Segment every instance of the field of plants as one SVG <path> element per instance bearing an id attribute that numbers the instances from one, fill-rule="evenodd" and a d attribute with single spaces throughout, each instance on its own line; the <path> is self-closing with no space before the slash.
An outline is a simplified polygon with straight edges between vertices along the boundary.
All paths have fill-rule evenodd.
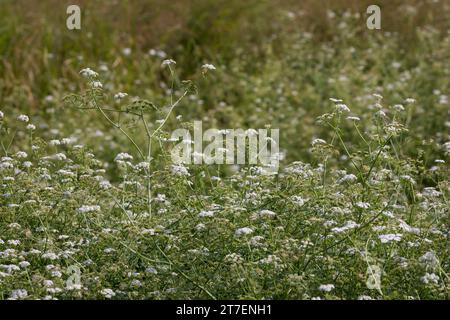
<path id="1" fill-rule="evenodd" d="M 450 2 L 442 0 L 378 1 L 382 17 L 380 30 L 369 30 L 366 25 L 368 1 L 211 0 L 57 1 L 0 0 L 0 300 L 37 299 L 356 299 L 448 299 L 450 291 L 450 217 L 449 213 L 450 109 Z M 268 175 L 263 164 L 175 164 L 170 154 L 176 144 L 170 134 L 178 128 L 192 129 L 194 121 L 202 121 L 204 129 L 279 129 L 279 171 Z M 81 30 L 68 30 L 66 6 L 75 3 L 81 8 Z"/>

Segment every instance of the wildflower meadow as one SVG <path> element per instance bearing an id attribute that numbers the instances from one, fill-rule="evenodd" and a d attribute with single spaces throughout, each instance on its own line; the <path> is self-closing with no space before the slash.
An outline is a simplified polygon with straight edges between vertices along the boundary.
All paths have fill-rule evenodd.
<path id="1" fill-rule="evenodd" d="M 208 1 L 76 1 L 73 11 L 65 1 L 0 1 L 0 300 L 132 299 L 145 300 L 185 299 L 314 300 L 448 300 L 450 287 L 449 165 L 450 157 L 450 3 L 446 1 L 379 1 L 381 28 L 369 28 L 368 1 Z"/>

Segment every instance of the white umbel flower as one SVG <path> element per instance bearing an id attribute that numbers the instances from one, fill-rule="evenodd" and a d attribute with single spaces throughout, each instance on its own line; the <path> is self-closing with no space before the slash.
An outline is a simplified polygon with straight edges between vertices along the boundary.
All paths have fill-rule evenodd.
<path id="1" fill-rule="evenodd" d="M 360 208 L 363 209 L 368 209 L 370 206 L 370 204 L 366 202 L 356 202 L 355 205 Z"/>
<path id="2" fill-rule="evenodd" d="M 114 99 L 119 100 L 121 100 L 127 96 L 129 95 L 126 93 L 120 92 L 114 95 Z"/>
<path id="3" fill-rule="evenodd" d="M 210 64 L 204 64 L 203 66 L 202 64 L 202 69 L 207 70 L 216 70 L 216 67 L 214 65 Z"/>
<path id="4" fill-rule="evenodd" d="M 78 212 L 83 213 L 96 212 L 100 211 L 101 207 L 98 205 L 84 205 L 79 208 L 78 207 Z"/>
<path id="5" fill-rule="evenodd" d="M 216 67 L 214 65 L 210 64 L 205 64 L 201 67 L 202 69 L 202 73 L 205 74 L 209 71 L 212 70 L 216 70 Z"/>
<path id="6" fill-rule="evenodd" d="M 212 217 L 214 216 L 214 212 L 212 211 L 204 211 L 206 210 L 202 211 L 199 213 L 199 217 Z"/>
<path id="7" fill-rule="evenodd" d="M 110 299 L 116 295 L 115 293 L 112 289 L 106 288 L 104 290 L 103 288 L 100 292 L 105 298 Z"/>
<path id="8" fill-rule="evenodd" d="M 336 287 L 332 284 L 323 284 L 321 285 L 320 285 L 318 289 L 321 291 L 325 292 L 329 292 L 333 290 Z"/>
<path id="9" fill-rule="evenodd" d="M 350 110 L 346 104 L 339 103 L 341 104 L 337 104 L 336 107 L 337 111 L 340 112 L 350 112 Z"/>
<path id="10" fill-rule="evenodd" d="M 312 144 L 313 147 L 318 144 L 326 144 L 326 141 L 322 139 L 316 138 L 318 139 L 314 139 L 311 144 Z"/>
<path id="11" fill-rule="evenodd" d="M 439 283 L 439 278 L 436 274 L 432 273 L 425 273 L 425 274 L 422 278 L 421 276 L 421 280 L 424 284 L 428 284 L 432 283 L 437 284 Z"/>
<path id="12" fill-rule="evenodd" d="M 172 165 L 171 168 L 171 173 L 178 176 L 190 176 L 189 172 L 187 168 L 181 164 L 177 165 Z"/>
<path id="13" fill-rule="evenodd" d="M 122 52 L 125 56 L 129 56 L 132 52 L 131 48 L 124 48 L 122 51 Z"/>
<path id="14" fill-rule="evenodd" d="M 98 73 L 89 68 L 85 68 L 80 71 L 80 74 L 85 77 L 97 77 L 98 75 Z"/>
<path id="15" fill-rule="evenodd" d="M 162 67 L 169 66 L 173 64 L 177 64 L 175 63 L 177 62 L 172 59 L 167 59 L 163 61 L 161 65 Z"/>
<path id="16" fill-rule="evenodd" d="M 96 81 L 92 82 L 92 87 L 95 88 L 99 88 L 99 89 L 103 88 L 103 86 L 101 82 L 99 81 Z"/>
<path id="17" fill-rule="evenodd" d="M 8 300 L 17 300 L 26 298 L 28 295 L 28 294 L 27 290 L 23 289 L 12 290 L 10 297 L 9 296 Z"/>
<path id="18" fill-rule="evenodd" d="M 29 122 L 29 117 L 26 115 L 22 115 L 24 114 L 20 115 L 17 117 L 17 120 L 24 122 Z"/>
<path id="19" fill-rule="evenodd" d="M 235 231 L 235 235 L 238 236 L 246 235 L 249 234 L 253 233 L 253 230 L 251 228 L 247 227 L 242 227 L 244 228 L 239 228 Z"/>
<path id="20" fill-rule="evenodd" d="M 382 235 L 379 235 L 379 240 L 380 238 L 381 243 L 388 243 L 394 241 L 398 242 L 402 240 L 401 239 L 403 235 L 401 234 L 386 234 Z"/>
<path id="21" fill-rule="evenodd" d="M 120 161 L 133 160 L 133 158 L 130 154 L 126 153 L 119 153 L 115 158 L 114 160 L 115 162 Z"/>
<path id="22" fill-rule="evenodd" d="M 259 212 L 259 216 L 262 217 L 267 217 L 272 218 L 276 216 L 276 213 L 270 210 L 262 210 Z"/>
<path id="23" fill-rule="evenodd" d="M 18 158 L 26 158 L 28 157 L 27 153 L 23 151 L 18 151 L 20 152 L 17 152 L 15 156 Z"/>

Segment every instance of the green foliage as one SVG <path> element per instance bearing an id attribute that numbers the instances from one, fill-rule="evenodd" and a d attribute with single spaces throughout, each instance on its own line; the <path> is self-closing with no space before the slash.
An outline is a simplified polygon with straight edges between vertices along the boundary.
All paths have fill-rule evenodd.
<path id="1" fill-rule="evenodd" d="M 98 7 L 86 3 L 83 33 L 74 33 L 54 27 L 65 22 L 49 13 L 48 20 L 31 19 L 29 26 L 17 3 L 1 2 L 0 47 L 2 58 L 0 84 L 0 297 L 4 299 L 184 299 L 448 299 L 450 263 L 448 246 L 449 228 L 449 138 L 448 105 L 450 36 L 446 24 L 425 26 L 415 28 L 413 45 L 405 43 L 405 32 L 368 32 L 360 14 L 346 10 L 334 10 L 334 15 L 312 2 L 305 7 L 261 1 L 195 1 L 186 9 L 182 1 L 171 4 L 170 10 L 185 12 L 186 19 L 176 21 L 181 27 L 163 27 L 154 42 L 140 35 L 126 36 L 129 25 L 106 4 L 101 18 Z M 264 167 L 251 165 L 233 166 L 182 165 L 172 163 L 170 133 L 175 128 L 190 128 L 195 120 L 202 120 L 205 128 L 280 128 L 281 167 L 277 175 L 263 175 Z M 149 2 L 136 2 L 143 16 L 133 15 L 139 21 L 160 16 L 171 22 L 164 9 L 154 14 L 145 9 Z M 80 272 L 80 283 L 68 281 L 75 266 Z M 399 8 L 403 28 L 413 19 Z M 48 26 L 30 37 L 32 27 L 42 24 Z M 448 17 L 450 8 L 442 3 L 441 14 Z M 132 8 L 120 7 L 125 16 L 134 14 Z M 213 63 L 216 69 L 205 71 L 203 63 Z M 36 12 L 52 4 L 42 1 Z M 387 29 L 396 30 L 386 17 Z M 323 15 L 311 15 L 320 9 Z"/>

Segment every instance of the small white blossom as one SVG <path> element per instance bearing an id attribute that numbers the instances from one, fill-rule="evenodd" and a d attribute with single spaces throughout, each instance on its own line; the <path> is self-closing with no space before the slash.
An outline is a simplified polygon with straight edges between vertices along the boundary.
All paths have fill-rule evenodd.
<path id="1" fill-rule="evenodd" d="M 17 246 L 21 243 L 20 240 L 9 240 L 8 239 L 7 244 L 14 246 Z"/>
<path id="2" fill-rule="evenodd" d="M 399 225 L 401 229 L 407 232 L 412 233 L 418 235 L 420 234 L 420 229 L 418 228 L 413 227 L 409 225 L 404 221 L 399 219 L 400 225 Z"/>
<path id="3" fill-rule="evenodd" d="M 355 205 L 360 208 L 363 209 L 368 209 L 370 206 L 370 204 L 366 202 L 356 202 Z"/>
<path id="4" fill-rule="evenodd" d="M 403 106 L 404 105 L 398 104 L 397 104 L 393 106 L 393 109 L 397 111 L 397 112 L 401 112 L 405 110 Z"/>
<path id="5" fill-rule="evenodd" d="M 43 283 L 44 287 L 48 287 L 46 288 L 52 287 L 54 286 L 54 282 L 51 280 L 44 280 Z"/>
<path id="6" fill-rule="evenodd" d="M 55 260 L 59 258 L 59 256 L 53 252 L 47 252 L 42 255 L 42 258 L 51 260 Z"/>
<path id="7" fill-rule="evenodd" d="M 102 88 L 103 86 L 101 82 L 99 81 L 93 81 L 92 83 L 92 87 L 95 88 Z"/>
<path id="8" fill-rule="evenodd" d="M 336 287 L 332 284 L 323 284 L 321 285 L 320 285 L 318 289 L 321 291 L 325 292 L 329 292 L 333 290 Z"/>
<path id="9" fill-rule="evenodd" d="M 24 122 L 29 122 L 29 117 L 26 115 L 22 115 L 24 114 L 20 115 L 17 117 L 17 120 Z"/>
<path id="10" fill-rule="evenodd" d="M 101 207 L 98 205 L 84 205 L 79 208 L 78 207 L 78 212 L 82 213 L 97 212 L 101 210 Z"/>
<path id="11" fill-rule="evenodd" d="M 56 139 L 51 140 L 49 141 L 49 145 L 54 146 L 61 145 L 61 141 Z"/>
<path id="12" fill-rule="evenodd" d="M 201 66 L 203 74 L 205 74 L 210 70 L 216 70 L 216 67 L 214 65 L 210 64 L 204 64 L 203 66 L 202 64 L 202 68 Z"/>
<path id="13" fill-rule="evenodd" d="M 131 48 L 123 48 L 122 52 L 125 56 L 129 56 L 130 55 L 132 51 Z"/>
<path id="14" fill-rule="evenodd" d="M 27 158 L 28 156 L 26 152 L 20 151 L 16 153 L 16 157 L 19 158 Z"/>
<path id="15" fill-rule="evenodd" d="M 235 231 L 235 235 L 238 236 L 245 235 L 253 233 L 253 230 L 251 228 L 247 227 L 242 227 L 244 228 L 239 228 Z"/>
<path id="16" fill-rule="evenodd" d="M 115 162 L 120 161 L 133 160 L 133 157 L 127 153 L 119 153 L 115 158 L 114 160 Z"/>
<path id="17" fill-rule="evenodd" d="M 379 238 L 381 242 L 382 243 L 388 243 L 394 241 L 398 242 L 401 241 L 403 235 L 401 234 L 386 234 L 382 235 L 379 235 L 378 239 Z"/>
<path id="18" fill-rule="evenodd" d="M 28 294 L 27 290 L 23 289 L 12 290 L 10 297 L 9 296 L 8 300 L 17 300 L 26 298 L 28 295 Z"/>
<path id="19" fill-rule="evenodd" d="M 425 284 L 431 284 L 429 283 L 438 284 L 439 282 L 439 276 L 433 273 L 425 273 L 425 275 L 421 277 L 421 281 Z"/>
<path id="20" fill-rule="evenodd" d="M 326 141 L 322 139 L 316 138 L 318 139 L 313 139 L 312 143 L 311 143 L 313 147 L 317 145 L 318 144 L 326 144 Z"/>
<path id="21" fill-rule="evenodd" d="M 199 217 L 212 217 L 214 216 L 214 212 L 212 211 L 202 211 L 199 213 Z"/>
<path id="22" fill-rule="evenodd" d="M 291 199 L 291 201 L 295 204 L 299 206 L 303 206 L 307 200 L 304 199 L 300 196 L 292 196 Z"/>
<path id="23" fill-rule="evenodd" d="M 103 288 L 100 292 L 104 297 L 110 299 L 116 295 L 116 294 L 112 289 L 106 288 L 104 290 Z"/>
<path id="24" fill-rule="evenodd" d="M 89 68 L 85 68 L 81 70 L 80 73 L 82 75 L 85 77 L 97 77 L 98 75 L 98 73 Z"/>
<path id="25" fill-rule="evenodd" d="M 150 54 L 148 55 L 154 56 L 158 56 L 158 57 L 163 59 L 168 55 L 162 50 L 154 49 L 150 49 L 148 53 Z"/>
<path id="26" fill-rule="evenodd" d="M 423 189 L 422 194 L 427 197 L 439 197 L 441 194 L 441 192 L 437 191 L 435 188 L 431 187 L 427 187 Z"/>
<path id="27" fill-rule="evenodd" d="M 101 180 L 99 183 L 100 188 L 103 189 L 110 189 L 112 187 L 111 183 L 107 180 Z"/>
<path id="28" fill-rule="evenodd" d="M 386 113 L 384 111 L 380 110 L 376 112 L 375 115 L 382 118 L 386 117 Z"/>
<path id="29" fill-rule="evenodd" d="M 71 283 L 66 285 L 66 290 L 72 291 L 73 290 L 81 290 L 82 288 L 81 284 Z"/>
<path id="30" fill-rule="evenodd" d="M 276 213 L 270 210 L 262 210 L 259 212 L 259 216 L 262 217 L 267 217 L 272 218 L 276 216 Z"/>
<path id="31" fill-rule="evenodd" d="M 210 64 L 204 64 L 203 66 L 202 64 L 202 69 L 215 70 L 216 70 L 216 67 L 214 65 Z"/>
<path id="32" fill-rule="evenodd" d="M 373 94 L 371 95 L 379 100 L 382 100 L 383 98 L 383 96 L 379 94 L 375 93 Z"/>
<path id="33" fill-rule="evenodd" d="M 332 229 L 331 231 L 335 233 L 341 233 L 346 231 L 352 229 L 359 227 L 359 226 L 360 225 L 355 222 L 350 220 L 348 221 L 347 221 L 345 225 L 341 227 L 337 227 L 333 228 Z"/>
<path id="34" fill-rule="evenodd" d="M 26 162 L 23 162 L 23 166 L 26 168 L 30 168 L 32 166 L 32 162 L 28 161 L 24 161 Z"/>
<path id="35" fill-rule="evenodd" d="M 61 144 L 64 145 L 69 145 L 75 142 L 76 142 L 77 139 L 73 137 L 68 137 L 70 138 L 64 138 L 61 140 Z"/>
<path id="36" fill-rule="evenodd" d="M 52 160 L 63 161 L 67 159 L 67 156 L 63 153 L 58 153 L 50 157 Z"/>
<path id="37" fill-rule="evenodd" d="M 181 165 L 173 165 L 171 166 L 171 170 L 172 174 L 180 176 L 190 176 L 190 175 L 187 168 L 184 166 L 180 164 Z"/>
<path id="38" fill-rule="evenodd" d="M 357 180 L 357 177 L 353 174 L 346 174 L 336 182 L 339 182 L 337 183 L 349 182 L 353 182 Z"/>
<path id="39" fill-rule="evenodd" d="M 135 167 L 135 169 L 140 170 L 145 170 L 149 169 L 150 165 L 150 163 L 148 162 L 142 162 L 138 163 Z"/>
<path id="40" fill-rule="evenodd" d="M 400 179 L 407 181 L 412 184 L 416 184 L 416 183 L 412 177 L 408 175 L 403 175 L 399 177 L 402 178 Z"/>
<path id="41" fill-rule="evenodd" d="M 176 63 L 173 59 L 167 59 L 163 61 L 161 65 L 162 67 L 167 66 L 169 66 L 173 64 L 177 64 Z"/>
<path id="42" fill-rule="evenodd" d="M 337 111 L 340 112 L 350 112 L 350 110 L 346 104 L 339 103 L 341 104 L 337 104 L 336 107 Z"/>
<path id="43" fill-rule="evenodd" d="M 114 99 L 119 100 L 120 100 L 126 97 L 127 96 L 129 95 L 126 93 L 120 92 L 114 95 Z"/>
<path id="44" fill-rule="evenodd" d="M 198 223 L 195 227 L 196 230 L 199 231 L 205 230 L 206 228 L 205 224 L 201 223 L 199 225 Z"/>
<path id="45" fill-rule="evenodd" d="M 430 267 L 433 268 L 437 267 L 439 265 L 439 261 L 434 252 L 430 251 L 427 252 L 419 258 L 419 262 L 420 262 L 425 265 Z"/>
<path id="46" fill-rule="evenodd" d="M 146 268 L 145 272 L 147 273 L 154 274 L 158 274 L 157 270 L 153 267 L 150 267 Z"/>
<path id="47" fill-rule="evenodd" d="M 134 279 L 133 281 L 132 279 L 131 286 L 131 287 L 138 288 L 142 286 L 141 280 L 140 282 L 138 279 Z"/>

